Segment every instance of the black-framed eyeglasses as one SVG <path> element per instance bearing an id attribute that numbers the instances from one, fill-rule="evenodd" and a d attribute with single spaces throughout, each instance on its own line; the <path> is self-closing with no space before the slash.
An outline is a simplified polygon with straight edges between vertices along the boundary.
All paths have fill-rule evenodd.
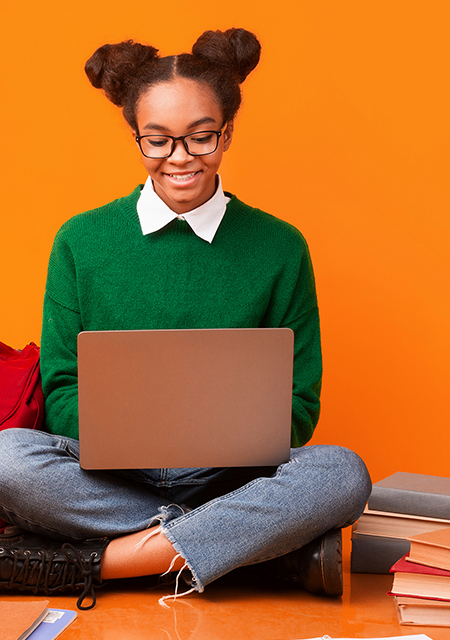
<path id="1" fill-rule="evenodd" d="M 148 158 L 156 159 L 167 158 L 171 156 L 175 148 L 175 143 L 179 140 L 181 140 L 187 153 L 193 156 L 199 156 L 208 155 L 214 153 L 217 149 L 219 141 L 225 127 L 225 123 L 219 131 L 200 131 L 182 136 L 176 137 L 168 135 L 155 134 L 136 136 L 135 138 L 143 155 Z"/>

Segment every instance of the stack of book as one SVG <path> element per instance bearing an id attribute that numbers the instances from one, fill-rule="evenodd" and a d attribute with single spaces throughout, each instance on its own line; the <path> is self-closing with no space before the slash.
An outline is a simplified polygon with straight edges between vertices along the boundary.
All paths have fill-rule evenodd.
<path id="1" fill-rule="evenodd" d="M 351 570 L 354 573 L 375 573 L 388 574 L 393 564 L 410 551 L 410 538 L 416 535 L 450 527 L 450 478 L 402 472 L 398 472 L 374 484 L 366 509 L 352 530 Z"/>
<path id="2" fill-rule="evenodd" d="M 400 623 L 412 625 L 450 626 L 450 528 L 410 537 L 411 549 L 409 553 L 393 565 L 391 571 L 394 575 L 393 586 L 389 595 L 393 595 Z"/>

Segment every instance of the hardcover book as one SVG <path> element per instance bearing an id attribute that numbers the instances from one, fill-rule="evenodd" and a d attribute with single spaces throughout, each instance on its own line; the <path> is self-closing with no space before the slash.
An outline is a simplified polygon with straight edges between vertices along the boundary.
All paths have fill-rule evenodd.
<path id="1" fill-rule="evenodd" d="M 443 569 L 450 570 L 450 527 L 413 536 L 409 538 L 411 545 L 411 550 L 408 561 Z"/>
<path id="2" fill-rule="evenodd" d="M 353 526 L 353 530 L 359 533 L 363 533 L 369 535 L 384 536 L 402 538 L 409 538 L 416 535 L 450 527 L 450 520 L 433 518 L 400 513 L 396 513 L 384 511 L 376 511 L 366 508 L 360 518 Z"/>
<path id="3" fill-rule="evenodd" d="M 410 547 L 410 543 L 405 539 L 398 538 L 382 537 L 360 534 L 354 531 L 352 535 L 351 564 L 351 573 L 358 573 L 383 574 L 388 574 L 392 566 L 395 562 L 409 551 Z"/>
<path id="4" fill-rule="evenodd" d="M 426 599 L 431 599 L 450 602 L 450 571 L 446 571 L 439 569 L 418 564 L 408 561 L 408 556 L 405 556 L 395 563 L 391 569 L 394 574 L 393 586 L 390 595 L 418 597 Z"/>
<path id="5" fill-rule="evenodd" d="M 1 636 L 3 640 L 25 640 L 48 614 L 48 600 L 41 600 L 37 601 L 31 600 L 24 600 L 26 601 L 0 602 L 0 618 L 2 629 Z"/>
<path id="6" fill-rule="evenodd" d="M 444 477 L 402 472 L 398 472 L 374 484 L 367 504 L 371 510 L 385 511 L 445 519 L 450 519 L 450 478 Z"/>
<path id="7" fill-rule="evenodd" d="M 438 626 L 450 626 L 450 603 L 446 602 L 410 597 L 395 596 L 394 599 L 398 618 L 401 625 Z"/>

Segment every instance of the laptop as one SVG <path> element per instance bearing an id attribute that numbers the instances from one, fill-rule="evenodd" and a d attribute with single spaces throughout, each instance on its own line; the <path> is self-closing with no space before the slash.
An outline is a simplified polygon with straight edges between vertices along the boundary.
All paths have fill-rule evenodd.
<path id="1" fill-rule="evenodd" d="M 294 333 L 288 328 L 144 330 L 133 331 L 85 331 L 78 335 L 78 361 L 80 466 L 85 469 L 183 468 L 279 465 L 289 459 L 291 431 Z"/>

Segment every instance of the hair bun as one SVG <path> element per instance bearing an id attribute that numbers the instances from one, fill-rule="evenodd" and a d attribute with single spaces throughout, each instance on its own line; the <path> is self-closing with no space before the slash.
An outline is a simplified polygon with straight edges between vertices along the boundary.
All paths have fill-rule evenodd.
<path id="1" fill-rule="evenodd" d="M 261 50 L 261 46 L 257 38 L 253 33 L 241 28 L 231 28 L 224 32 L 220 31 L 207 31 L 202 34 L 192 48 L 192 54 L 197 57 L 205 58 L 215 63 L 232 69 L 238 78 L 240 84 L 242 83 L 251 71 L 255 68 L 259 61 Z"/>
<path id="2" fill-rule="evenodd" d="M 112 102 L 120 107 L 124 105 L 124 99 L 129 87 L 139 68 L 158 59 L 158 50 L 151 46 L 135 43 L 132 39 L 115 44 L 106 44 L 97 49 L 85 65 L 85 71 L 92 85 L 96 88 L 101 88 Z"/>

